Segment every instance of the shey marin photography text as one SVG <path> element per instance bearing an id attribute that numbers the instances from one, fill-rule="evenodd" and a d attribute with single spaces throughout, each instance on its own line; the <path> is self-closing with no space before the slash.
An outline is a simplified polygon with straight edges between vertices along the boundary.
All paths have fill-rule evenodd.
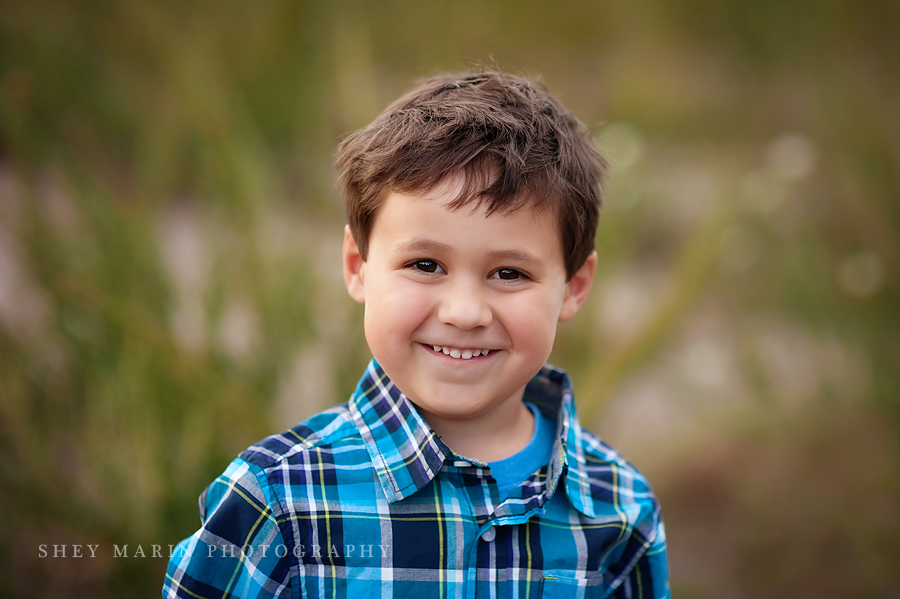
<path id="1" fill-rule="evenodd" d="M 224 557 L 249 557 L 256 553 L 261 553 L 263 557 L 272 554 L 284 558 L 289 552 L 298 558 L 309 558 L 313 559 L 351 557 L 385 557 L 387 553 L 386 546 L 379 544 L 349 544 L 339 547 L 335 545 L 327 546 L 298 544 L 290 547 L 283 544 L 240 547 L 232 544 L 209 545 L 209 557 L 216 557 L 217 553 Z M 37 549 L 38 558 L 95 558 L 106 553 L 115 558 L 170 558 L 175 554 L 177 545 L 169 544 L 114 544 L 106 546 L 98 544 L 40 544 Z"/>

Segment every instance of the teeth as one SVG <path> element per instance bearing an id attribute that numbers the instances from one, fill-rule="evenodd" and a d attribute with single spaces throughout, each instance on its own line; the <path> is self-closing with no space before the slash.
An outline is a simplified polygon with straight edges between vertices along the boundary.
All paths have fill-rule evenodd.
<path id="1" fill-rule="evenodd" d="M 474 357 L 483 356 L 487 356 L 490 350 L 486 349 L 467 349 L 463 350 L 446 346 L 432 345 L 432 349 L 436 352 L 440 352 L 453 358 L 468 360 Z"/>

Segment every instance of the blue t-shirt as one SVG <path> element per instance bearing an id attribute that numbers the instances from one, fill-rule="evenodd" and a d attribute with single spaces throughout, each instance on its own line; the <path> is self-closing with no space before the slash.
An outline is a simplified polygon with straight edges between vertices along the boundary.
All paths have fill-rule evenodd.
<path id="1" fill-rule="evenodd" d="M 534 432 L 529 442 L 522 450 L 507 458 L 489 463 L 491 474 L 497 482 L 500 500 L 504 500 L 527 479 L 543 466 L 549 463 L 552 450 L 556 437 L 556 423 L 544 417 L 534 404 L 528 402 L 524 403 L 530 410 L 534 416 Z"/>

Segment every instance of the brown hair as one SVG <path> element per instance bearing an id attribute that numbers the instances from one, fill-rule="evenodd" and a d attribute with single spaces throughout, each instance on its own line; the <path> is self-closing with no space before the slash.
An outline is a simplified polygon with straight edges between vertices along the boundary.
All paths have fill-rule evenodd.
<path id="1" fill-rule="evenodd" d="M 382 202 L 388 192 L 412 193 L 430 190 L 449 174 L 462 174 L 462 191 L 449 205 L 452 210 L 475 202 L 486 203 L 486 213 L 509 212 L 524 207 L 555 214 L 564 249 L 567 278 L 571 278 L 593 250 L 600 205 L 600 184 L 608 165 L 593 148 L 589 131 L 545 90 L 521 78 L 492 70 L 476 74 L 442 75 L 423 80 L 416 88 L 393 103 L 368 126 L 351 134 L 338 146 L 335 164 L 341 171 L 338 182 L 344 193 L 349 226 L 363 259 L 367 259 L 368 238 Z"/>

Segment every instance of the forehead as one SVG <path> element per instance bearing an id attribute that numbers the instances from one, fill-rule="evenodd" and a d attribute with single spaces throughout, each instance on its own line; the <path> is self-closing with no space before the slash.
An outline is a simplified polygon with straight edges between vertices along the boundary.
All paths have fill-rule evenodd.
<path id="1" fill-rule="evenodd" d="M 451 212 L 458 211 L 484 217 L 500 214 L 509 215 L 520 212 L 531 214 L 542 221 L 558 226 L 558 215 L 554 203 L 526 193 L 516 195 L 497 203 L 492 196 L 482 193 L 495 183 L 497 172 L 488 165 L 481 165 L 452 172 L 439 180 L 434 185 L 417 188 L 388 189 L 384 194 L 380 211 L 385 201 L 393 195 L 403 195 L 417 198 L 423 201 L 436 201 Z"/>
<path id="2" fill-rule="evenodd" d="M 525 202 L 517 208 L 489 213 L 486 202 L 475 200 L 462 205 L 455 205 L 459 189 L 453 182 L 439 185 L 430 190 L 411 193 L 389 192 L 383 202 L 369 237 L 370 251 L 382 252 L 431 251 L 463 251 L 474 254 L 495 255 L 527 253 L 544 262 L 563 262 L 562 242 L 555 218 Z"/>

